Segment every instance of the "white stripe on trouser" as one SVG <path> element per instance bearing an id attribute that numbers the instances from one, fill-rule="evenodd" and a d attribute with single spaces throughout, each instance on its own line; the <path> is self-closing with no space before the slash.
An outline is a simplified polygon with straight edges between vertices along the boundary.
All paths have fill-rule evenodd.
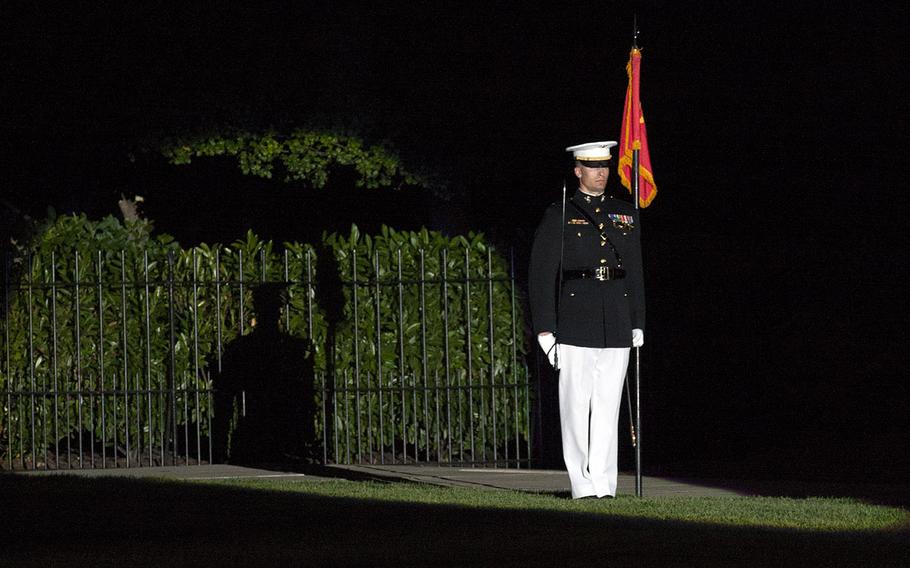
<path id="1" fill-rule="evenodd" d="M 618 420 L 623 384 L 629 360 L 630 348 L 590 348 L 559 344 L 558 351 L 560 371 L 559 378 L 559 405 L 564 459 L 570 478 L 573 498 L 595 495 L 599 497 L 615 494 L 617 482 Z"/>

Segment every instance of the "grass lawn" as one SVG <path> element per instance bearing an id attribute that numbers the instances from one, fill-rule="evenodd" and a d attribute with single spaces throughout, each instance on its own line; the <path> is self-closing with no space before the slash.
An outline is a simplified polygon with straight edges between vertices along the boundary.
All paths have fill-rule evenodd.
<path id="1" fill-rule="evenodd" d="M 608 566 L 910 566 L 910 510 L 870 505 L 848 499 L 728 498 L 635 498 L 627 495 L 613 500 L 571 500 L 548 494 L 438 487 L 412 484 L 342 481 L 163 481 L 122 478 L 91 479 L 65 475 L 45 476 L 0 475 L 0 503 L 7 528 L 0 532 L 0 566 L 490 566 L 564 566 L 582 562 Z"/>

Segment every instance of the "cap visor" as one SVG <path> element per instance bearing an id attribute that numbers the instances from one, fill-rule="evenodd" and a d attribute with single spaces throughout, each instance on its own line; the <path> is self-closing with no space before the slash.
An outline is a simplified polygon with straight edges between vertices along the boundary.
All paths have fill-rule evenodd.
<path id="1" fill-rule="evenodd" d="M 611 166 L 611 162 L 609 159 L 593 160 L 577 159 L 578 163 L 586 167 L 593 168 L 602 168 Z"/>

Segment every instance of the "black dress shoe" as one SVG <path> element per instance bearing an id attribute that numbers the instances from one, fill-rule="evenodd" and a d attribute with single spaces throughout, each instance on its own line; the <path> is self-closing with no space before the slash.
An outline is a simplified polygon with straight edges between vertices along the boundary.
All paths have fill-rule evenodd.
<path id="1" fill-rule="evenodd" d="M 601 497 L 598 497 L 598 499 L 614 499 L 614 496 L 612 495 L 605 495 Z"/>

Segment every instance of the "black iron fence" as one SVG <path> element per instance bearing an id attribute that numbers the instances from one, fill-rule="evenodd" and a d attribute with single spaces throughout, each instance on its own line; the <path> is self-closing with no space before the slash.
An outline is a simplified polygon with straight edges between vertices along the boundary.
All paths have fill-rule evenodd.
<path id="1" fill-rule="evenodd" d="M 247 381 L 229 411 L 216 410 L 226 351 L 265 326 L 263 309 L 253 304 L 254 291 L 270 284 L 282 289 L 279 337 L 295 338 L 310 366 L 300 379 L 309 383 L 313 413 L 294 427 L 312 433 L 315 458 L 325 463 L 405 463 L 424 462 L 522 467 L 530 462 L 529 375 L 523 360 L 522 327 L 511 263 L 487 247 L 426 251 L 415 246 L 389 250 L 336 247 L 317 254 L 311 246 L 289 246 L 279 255 L 268 242 L 250 247 L 175 249 L 150 257 L 149 252 L 99 251 L 92 255 L 5 255 L 0 363 L 0 449 L 4 467 L 15 469 L 101 468 L 204 463 L 219 460 L 218 437 L 229 438 L 247 409 L 248 389 L 280 389 L 282 384 L 265 375 Z M 268 343 L 242 358 L 266 363 L 276 356 Z M 275 372 L 262 364 L 262 375 Z"/>

